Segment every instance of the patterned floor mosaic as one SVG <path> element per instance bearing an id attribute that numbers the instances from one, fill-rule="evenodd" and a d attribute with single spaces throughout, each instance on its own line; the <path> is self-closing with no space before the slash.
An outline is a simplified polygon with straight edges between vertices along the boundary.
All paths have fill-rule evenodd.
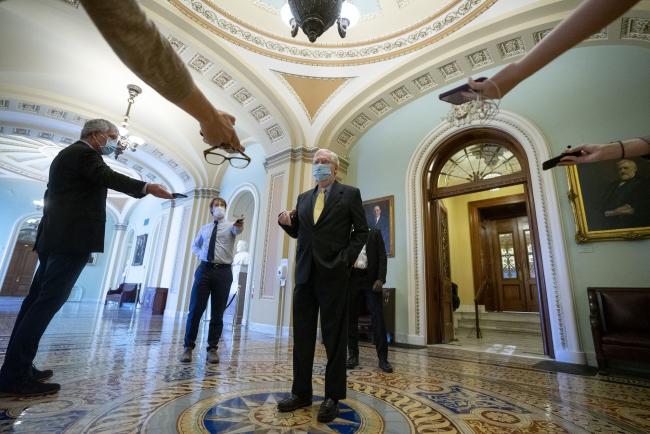
<path id="1" fill-rule="evenodd" d="M 33 433 L 174 433 L 489 433 L 650 433 L 650 381 L 597 376 L 589 377 L 543 371 L 532 366 L 539 360 L 435 347 L 420 349 L 391 348 L 390 356 L 396 373 L 386 374 L 376 368 L 374 349 L 367 345 L 361 347 L 361 367 L 348 372 L 348 399 L 342 402 L 339 417 L 329 424 L 318 424 L 315 417 L 322 399 L 325 358 L 324 348 L 318 347 L 314 372 L 315 393 L 313 405 L 288 414 L 278 414 L 274 405 L 289 391 L 291 378 L 291 340 L 255 331 L 226 329 L 220 350 L 221 364 L 205 365 L 205 347 L 198 348 L 191 365 L 176 362 L 182 347 L 182 320 L 149 315 L 139 310 L 69 303 L 56 317 L 43 339 L 37 360 L 38 367 L 55 369 L 54 380 L 62 384 L 62 391 L 53 397 L 32 400 L 4 398 L 0 400 L 0 432 Z M 4 352 L 18 306 L 16 300 L 0 298 L 0 352 Z"/>

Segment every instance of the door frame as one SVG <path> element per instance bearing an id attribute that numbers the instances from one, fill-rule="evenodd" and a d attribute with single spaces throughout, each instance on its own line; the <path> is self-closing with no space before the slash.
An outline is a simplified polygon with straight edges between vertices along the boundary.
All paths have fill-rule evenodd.
<path id="1" fill-rule="evenodd" d="M 21 228 L 28 219 L 35 218 L 42 218 L 44 214 L 40 211 L 38 212 L 31 212 L 21 216 L 17 219 L 12 229 L 11 234 L 7 242 L 7 248 L 5 251 L 1 262 L 0 271 L 0 291 L 5 279 L 7 271 L 12 259 L 16 242 Z"/>
<path id="2" fill-rule="evenodd" d="M 427 308 L 432 304 L 429 300 L 433 301 L 439 298 L 441 290 L 436 271 L 441 254 L 436 238 L 435 224 L 437 220 L 435 202 L 439 199 L 523 183 L 526 200 L 526 206 L 537 254 L 535 259 L 537 268 L 540 311 L 544 349 L 545 355 L 555 358 L 550 324 L 543 266 L 539 249 L 540 243 L 532 190 L 528 187 L 532 181 L 527 156 L 523 147 L 512 135 L 499 129 L 484 127 L 477 127 L 459 131 L 447 137 L 431 154 L 425 164 L 426 169 L 422 177 L 422 189 L 424 205 L 424 260 L 426 291 L 426 304 Z M 487 141 L 504 146 L 513 153 L 520 163 L 521 171 L 517 173 L 475 182 L 471 182 L 449 187 L 437 187 L 438 176 L 447 160 L 459 150 L 473 144 L 485 143 Z M 440 309 L 426 310 L 427 344 L 439 343 L 441 334 L 440 325 L 442 320 Z"/>
<path id="3" fill-rule="evenodd" d="M 475 284 L 484 280 L 484 274 L 482 270 L 481 249 L 481 234 L 480 236 L 481 221 L 480 210 L 496 206 L 509 205 L 520 203 L 526 203 L 527 199 L 525 193 L 510 195 L 481 200 L 468 202 L 468 210 L 469 216 L 471 253 L 473 277 Z M 537 244 L 535 244 L 535 256 L 539 255 Z"/>

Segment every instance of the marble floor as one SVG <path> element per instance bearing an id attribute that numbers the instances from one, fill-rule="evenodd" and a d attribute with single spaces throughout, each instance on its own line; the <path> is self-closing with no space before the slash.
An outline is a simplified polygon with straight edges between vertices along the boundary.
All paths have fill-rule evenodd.
<path id="1" fill-rule="evenodd" d="M 650 380 L 574 375 L 537 369 L 538 358 L 460 350 L 452 347 L 432 347 L 421 349 L 391 348 L 390 357 L 396 372 L 388 375 L 377 369 L 374 351 L 368 344 L 361 348 L 361 367 L 348 373 L 348 399 L 342 402 L 340 416 L 330 424 L 318 424 L 314 417 L 323 394 L 324 348 L 318 346 L 314 371 L 315 394 L 313 407 L 278 415 L 274 405 L 291 388 L 291 339 L 257 331 L 226 329 L 220 350 L 221 364 L 206 366 L 204 346 L 196 351 L 193 364 L 176 362 L 182 347 L 182 320 L 151 315 L 140 310 L 68 302 L 54 320 L 43 339 L 36 363 L 39 367 L 55 369 L 54 381 L 62 383 L 62 390 L 54 397 L 38 399 L 0 399 L 0 432 L 35 433 L 80 433 L 84 432 L 133 433 L 291 433 L 504 433 L 650 433 Z M 4 351 L 19 304 L 17 300 L 0 297 L 0 352 Z"/>

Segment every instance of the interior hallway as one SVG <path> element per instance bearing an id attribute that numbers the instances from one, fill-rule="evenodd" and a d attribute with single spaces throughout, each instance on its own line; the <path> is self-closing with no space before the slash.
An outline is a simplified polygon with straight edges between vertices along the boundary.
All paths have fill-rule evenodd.
<path id="1" fill-rule="evenodd" d="M 395 374 L 385 374 L 378 369 L 374 348 L 366 344 L 361 347 L 361 368 L 348 372 L 348 400 L 343 401 L 340 417 L 326 426 L 316 424 L 315 417 L 322 394 L 325 354 L 321 345 L 317 349 L 314 377 L 316 395 L 313 407 L 286 414 L 277 414 L 275 401 L 291 388 L 291 346 L 287 338 L 255 331 L 226 328 L 220 350 L 221 364 L 210 366 L 205 365 L 205 344 L 202 330 L 202 347 L 197 349 L 192 364 L 182 364 L 176 360 L 182 349 L 183 321 L 171 317 L 153 316 L 142 310 L 110 305 L 106 308 L 86 303 L 67 303 L 54 320 L 43 339 L 36 362 L 38 367 L 55 369 L 54 381 L 62 383 L 62 391 L 53 397 L 34 400 L 4 398 L 0 400 L 0 432 L 34 433 L 55 432 L 168 432 L 345 433 L 368 432 L 404 434 L 409 432 L 476 433 L 576 433 L 593 432 L 616 433 L 641 433 L 650 431 L 650 381 L 610 377 L 574 375 L 540 369 L 539 359 L 464 351 L 436 346 L 423 349 L 392 348 L 389 357 L 395 368 Z M 21 299 L 2 297 L 0 301 L 0 351 L 4 352 Z"/>

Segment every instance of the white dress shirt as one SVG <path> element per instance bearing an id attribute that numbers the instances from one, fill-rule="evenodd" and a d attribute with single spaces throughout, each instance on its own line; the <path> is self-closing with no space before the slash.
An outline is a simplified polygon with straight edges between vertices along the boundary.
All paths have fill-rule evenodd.
<path id="1" fill-rule="evenodd" d="M 235 238 L 242 232 L 242 228 L 236 226 L 224 218 L 218 222 L 214 253 L 214 263 L 221 264 L 232 264 L 234 255 Z M 192 252 L 199 257 L 201 261 L 207 262 L 209 243 L 214 226 L 214 222 L 202 226 L 192 244 Z"/>

